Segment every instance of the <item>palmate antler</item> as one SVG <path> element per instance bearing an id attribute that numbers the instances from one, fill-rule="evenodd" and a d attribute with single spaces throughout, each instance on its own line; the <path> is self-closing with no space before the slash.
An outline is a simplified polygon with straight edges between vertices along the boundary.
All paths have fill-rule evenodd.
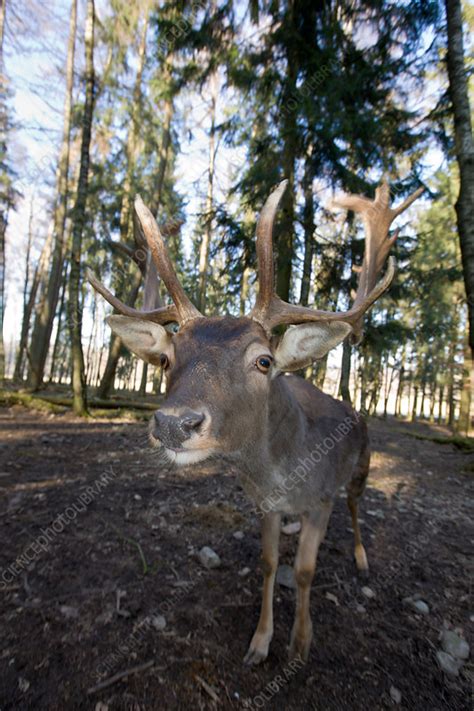
<path id="1" fill-rule="evenodd" d="M 399 206 L 395 209 L 389 208 L 389 188 L 387 183 L 383 183 L 376 191 L 376 195 L 373 201 L 361 196 L 352 195 L 342 196 L 334 200 L 330 207 L 335 208 L 340 207 L 352 210 L 362 215 L 366 233 L 366 246 L 356 295 L 353 304 L 347 312 L 328 312 L 306 307 L 289 304 L 278 297 L 274 290 L 272 232 L 278 206 L 288 181 L 282 181 L 267 200 L 262 210 L 257 227 L 257 247 L 259 286 L 258 296 L 250 317 L 257 321 L 269 332 L 277 325 L 288 324 L 298 324 L 321 321 L 343 321 L 351 325 L 356 341 L 360 336 L 363 316 L 370 307 L 388 288 L 394 276 L 395 270 L 395 258 L 389 258 L 386 272 L 382 279 L 378 279 L 398 232 L 389 238 L 389 228 L 394 219 L 410 206 L 425 189 L 419 188 Z"/>

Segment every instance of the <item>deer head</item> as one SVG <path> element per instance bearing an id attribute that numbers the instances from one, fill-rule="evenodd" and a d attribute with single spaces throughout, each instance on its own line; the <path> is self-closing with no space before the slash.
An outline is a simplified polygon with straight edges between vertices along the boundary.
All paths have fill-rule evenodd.
<path id="1" fill-rule="evenodd" d="M 163 367 L 166 379 L 166 402 L 156 413 L 151 426 L 151 439 L 173 461 L 180 464 L 197 462 L 215 453 L 229 453 L 264 442 L 269 425 L 269 411 L 281 406 L 271 383 L 283 372 L 300 369 L 312 361 L 323 357 L 347 337 L 360 338 L 362 320 L 365 313 L 388 288 L 394 276 L 395 262 L 391 256 L 384 277 L 379 278 L 396 235 L 388 237 L 391 222 L 420 195 L 423 189 L 419 189 L 395 209 L 389 207 L 389 187 L 385 183 L 377 189 L 374 201 L 358 196 L 343 196 L 334 201 L 333 206 L 350 209 L 362 215 L 366 233 L 365 252 L 353 305 L 347 312 L 329 312 L 285 303 L 274 292 L 272 231 L 277 209 L 287 183 L 283 181 L 268 198 L 257 223 L 258 293 L 254 308 L 247 317 L 205 317 L 191 303 L 177 277 L 155 219 L 139 197 L 135 200 L 135 211 L 156 268 L 172 299 L 173 305 L 140 311 L 127 306 L 114 296 L 92 274 L 88 277 L 92 285 L 120 313 L 107 318 L 110 327 L 136 355 L 148 362 Z M 290 326 L 280 338 L 272 337 L 273 328 L 280 325 Z M 175 333 L 168 326 L 177 322 L 180 329 Z"/>

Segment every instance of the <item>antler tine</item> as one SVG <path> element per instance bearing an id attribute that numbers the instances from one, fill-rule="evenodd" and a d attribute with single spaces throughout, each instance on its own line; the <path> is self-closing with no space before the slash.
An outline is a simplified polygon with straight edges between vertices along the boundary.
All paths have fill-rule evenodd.
<path id="1" fill-rule="evenodd" d="M 280 201 L 288 184 L 288 180 L 282 180 L 267 199 L 261 211 L 256 228 L 256 245 L 258 269 L 258 293 L 255 305 L 250 313 L 250 317 L 264 325 L 273 300 L 277 298 L 274 292 L 273 245 L 272 235 L 273 231 L 273 225 Z"/>
<path id="2" fill-rule="evenodd" d="M 178 320 L 183 325 L 187 322 L 198 318 L 202 318 L 202 315 L 189 299 L 179 281 L 173 267 L 162 236 L 155 220 L 151 212 L 144 204 L 138 195 L 135 200 L 135 210 L 141 225 L 143 232 L 157 269 L 159 275 L 163 281 L 176 307 L 179 316 Z"/>
<path id="3" fill-rule="evenodd" d="M 150 253 L 148 252 L 145 269 L 144 290 L 143 309 L 150 310 L 163 307 L 163 303 L 159 291 L 159 282 L 158 282 L 156 265 L 152 259 Z"/>
<path id="4" fill-rule="evenodd" d="M 133 318 L 152 321 L 162 325 L 179 321 L 178 311 L 174 305 L 161 307 L 156 309 L 146 311 L 138 310 L 128 306 L 111 293 L 95 276 L 91 270 L 87 269 L 86 274 L 86 278 L 96 291 L 102 295 L 119 313 Z"/>

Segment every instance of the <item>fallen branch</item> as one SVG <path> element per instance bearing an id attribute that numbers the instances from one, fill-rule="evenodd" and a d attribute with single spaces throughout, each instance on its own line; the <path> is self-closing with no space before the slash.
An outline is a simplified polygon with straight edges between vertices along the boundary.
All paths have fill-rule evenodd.
<path id="1" fill-rule="evenodd" d="M 213 700 L 218 703 L 219 702 L 219 698 L 218 696 L 212 687 L 203 679 L 198 675 L 196 674 L 195 673 L 194 677 L 196 680 Z"/>
<path id="2" fill-rule="evenodd" d="M 147 662 L 125 670 L 116 674 L 92 687 L 87 690 L 87 695 L 91 695 L 108 687 L 123 679 L 151 668 L 155 664 L 154 659 Z"/>

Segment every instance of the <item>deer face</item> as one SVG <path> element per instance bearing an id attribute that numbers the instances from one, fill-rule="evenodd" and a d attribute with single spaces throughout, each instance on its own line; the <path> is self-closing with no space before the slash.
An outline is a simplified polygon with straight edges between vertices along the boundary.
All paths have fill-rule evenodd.
<path id="1" fill-rule="evenodd" d="M 196 463 L 214 454 L 235 452 L 245 443 L 255 441 L 265 428 L 271 378 L 274 371 L 274 357 L 264 330 L 260 325 L 248 318 L 201 318 L 190 322 L 174 335 L 159 325 L 122 316 L 109 317 L 109 324 L 131 350 L 149 362 L 162 365 L 166 381 L 166 401 L 155 414 L 150 426 L 150 437 L 153 444 L 161 448 L 169 460 L 179 464 Z"/>

